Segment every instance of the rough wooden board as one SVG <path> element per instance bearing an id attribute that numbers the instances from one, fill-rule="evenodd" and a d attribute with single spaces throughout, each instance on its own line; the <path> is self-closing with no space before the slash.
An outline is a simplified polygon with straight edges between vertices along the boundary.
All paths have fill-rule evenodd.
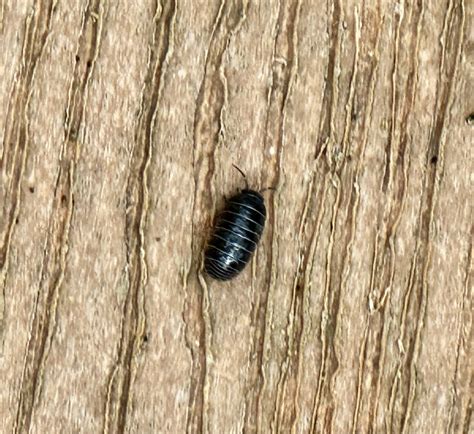
<path id="1" fill-rule="evenodd" d="M 395 3 L 386 1 L 212 2 L 0 1 L 0 236 L 0 379 L 0 432 L 291 432 L 472 432 L 472 239 L 473 125 L 465 120 L 474 110 L 474 5 L 467 0 Z M 270 220 L 253 263 L 234 281 L 220 285 L 199 274 L 200 253 L 214 215 L 227 196 L 243 185 L 233 163 L 244 169 L 254 188 L 279 187 L 265 193 Z"/>

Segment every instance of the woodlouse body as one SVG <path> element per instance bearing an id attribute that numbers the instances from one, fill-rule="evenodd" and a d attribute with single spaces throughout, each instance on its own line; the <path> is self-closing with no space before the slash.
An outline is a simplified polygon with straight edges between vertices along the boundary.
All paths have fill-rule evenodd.
<path id="1" fill-rule="evenodd" d="M 250 260 L 263 231 L 266 217 L 266 210 L 263 197 L 260 193 L 246 188 L 228 200 L 225 208 L 218 216 L 214 230 L 205 251 L 204 266 L 206 273 L 217 280 L 230 280 L 242 271 Z"/>

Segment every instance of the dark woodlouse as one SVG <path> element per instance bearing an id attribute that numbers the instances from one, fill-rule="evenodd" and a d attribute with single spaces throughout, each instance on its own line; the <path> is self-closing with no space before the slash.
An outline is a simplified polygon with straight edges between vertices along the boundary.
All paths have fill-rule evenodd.
<path id="1" fill-rule="evenodd" d="M 264 228 L 266 217 L 266 210 L 263 197 L 260 193 L 247 188 L 228 200 L 224 209 L 218 216 L 214 230 L 205 250 L 204 257 L 204 269 L 209 276 L 215 279 L 223 281 L 232 279 L 244 269 L 256 248 Z"/>

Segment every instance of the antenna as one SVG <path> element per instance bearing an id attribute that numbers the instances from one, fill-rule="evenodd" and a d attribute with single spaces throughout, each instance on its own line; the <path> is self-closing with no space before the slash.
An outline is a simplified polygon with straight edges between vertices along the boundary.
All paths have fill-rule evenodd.
<path id="1" fill-rule="evenodd" d="M 247 178 L 245 174 L 239 167 L 234 164 L 232 164 L 233 167 L 240 172 L 240 173 L 243 177 L 246 185 L 246 188 L 249 189 L 249 186 Z"/>

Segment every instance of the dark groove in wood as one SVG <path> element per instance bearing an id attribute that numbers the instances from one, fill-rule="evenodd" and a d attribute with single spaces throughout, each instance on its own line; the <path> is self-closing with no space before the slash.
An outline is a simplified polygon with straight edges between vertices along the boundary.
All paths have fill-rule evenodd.
<path id="1" fill-rule="evenodd" d="M 276 427 L 282 431 L 293 429 L 298 419 L 298 397 L 300 369 L 300 358 L 304 349 L 303 345 L 304 325 L 305 327 L 304 303 L 310 289 L 307 283 L 310 279 L 313 263 L 312 250 L 317 241 L 322 223 L 313 217 L 312 213 L 306 213 L 300 226 L 306 227 L 310 235 L 299 249 L 299 257 L 304 258 L 302 263 L 295 273 L 293 289 L 294 297 L 291 310 L 288 314 L 288 326 L 291 332 L 286 341 L 286 358 L 284 363 L 285 367 L 281 377 L 282 388 L 285 398 L 276 410 L 282 414 L 278 415 Z M 317 203 L 323 206 L 326 192 L 324 182 L 318 183 L 320 174 L 314 176 L 315 180 L 311 187 L 310 193 L 311 209 Z"/>
<path id="2" fill-rule="evenodd" d="M 473 250 L 474 232 L 474 224 L 470 231 L 471 240 L 468 247 L 467 257 L 465 270 L 464 287 L 458 321 L 457 342 L 455 356 L 455 366 L 451 388 L 452 400 L 446 430 L 446 432 L 460 432 L 463 424 L 462 419 L 468 414 L 473 387 L 474 369 L 471 362 L 473 344 L 472 311 Z"/>
<path id="3" fill-rule="evenodd" d="M 398 72 L 398 66 L 400 42 L 400 30 L 405 14 L 395 13 L 395 26 L 396 28 L 395 32 L 396 36 L 394 40 L 393 58 L 391 74 L 392 75 L 391 86 L 392 86 L 389 99 L 391 108 L 395 111 L 389 119 L 389 128 L 390 133 L 385 148 L 385 162 L 384 173 L 382 183 L 382 191 L 385 195 L 387 191 L 388 185 L 391 180 L 392 151 L 393 147 L 394 131 L 396 128 L 397 121 L 396 114 L 400 98 L 400 93 L 398 89 L 396 81 Z"/>
<path id="4" fill-rule="evenodd" d="M 328 30 L 329 38 L 331 42 L 331 46 L 329 50 L 327 70 L 324 94 L 321 106 L 321 113 L 318 139 L 314 155 L 316 160 L 324 152 L 332 134 L 331 127 L 331 120 L 333 116 L 333 111 L 332 109 L 336 83 L 336 64 L 339 40 L 339 36 L 341 23 L 342 8 L 339 0 L 333 0 L 333 10 Z"/>
<path id="5" fill-rule="evenodd" d="M 410 39 L 409 53 L 407 57 L 409 62 L 408 78 L 403 82 L 399 74 L 398 67 L 391 71 L 394 75 L 395 97 L 393 104 L 393 112 L 390 121 L 390 133 L 387 141 L 386 156 L 386 165 L 384 171 L 382 192 L 387 194 L 389 201 L 383 220 L 387 222 L 381 237 L 382 248 L 377 262 L 376 273 L 374 277 L 374 288 L 379 288 L 380 293 L 375 300 L 377 312 L 370 320 L 370 328 L 374 336 L 372 363 L 374 373 L 368 393 L 369 397 L 369 422 L 368 431 L 372 433 L 378 431 L 377 422 L 378 411 L 380 403 L 380 387 L 382 380 L 387 374 L 385 370 L 385 352 L 388 329 L 388 307 L 390 302 L 393 277 L 395 273 L 396 253 L 394 248 L 398 225 L 403 212 L 408 180 L 404 178 L 409 168 L 408 154 L 409 134 L 409 127 L 414 107 L 418 78 L 418 45 L 423 15 L 423 0 L 411 6 L 412 11 L 405 13 L 412 19 L 404 24 L 408 27 L 408 34 L 413 35 Z M 394 65 L 398 65 L 398 53 L 403 42 L 399 41 L 395 48 Z M 398 141 L 394 139 L 395 131 L 399 131 L 401 137 Z M 391 167 L 392 153 L 395 160 L 394 168 Z M 379 226 L 383 227 L 382 221 Z"/>
<path id="6" fill-rule="evenodd" d="M 0 324 L 0 352 L 3 342 L 5 290 L 9 260 L 10 245 L 17 219 L 20 212 L 21 191 L 23 183 L 24 169 L 28 156 L 30 114 L 29 109 L 30 97 L 33 91 L 34 83 L 34 74 L 45 47 L 47 39 L 50 33 L 52 17 L 54 12 L 54 0 L 50 0 L 43 3 L 39 2 L 25 22 L 25 34 L 19 64 L 8 105 L 2 149 L 0 156 L 0 171 L 2 182 L 0 186 Z"/>
<path id="7" fill-rule="evenodd" d="M 352 117 L 356 88 L 363 88 L 363 95 L 370 95 L 370 90 L 362 86 L 370 87 L 371 81 L 365 83 L 360 80 L 357 72 L 360 61 L 359 43 L 360 33 L 358 13 L 354 13 L 354 54 L 350 81 L 347 92 L 347 97 L 345 105 L 346 117 L 345 130 L 339 145 L 341 151 L 342 159 L 338 161 L 336 157 L 332 165 L 332 183 L 336 182 L 336 199 L 333 218 L 330 228 L 331 229 L 330 238 L 335 244 L 335 253 L 331 254 L 329 266 L 330 274 L 327 281 L 327 309 L 325 313 L 327 320 L 324 329 L 321 328 L 321 333 L 326 344 L 321 354 L 323 371 L 322 395 L 324 399 L 324 426 L 325 432 L 333 432 L 334 414 L 337 414 L 337 402 L 334 398 L 332 390 L 339 367 L 339 362 L 336 350 L 336 337 L 338 330 L 341 298 L 345 289 L 344 277 L 348 274 L 351 265 L 350 261 L 355 230 L 356 217 L 358 213 L 359 195 L 355 187 L 359 177 L 365 150 L 365 144 L 359 142 L 358 148 L 351 147 L 351 159 L 347 159 L 351 133 L 355 128 Z M 317 418 L 320 409 L 316 406 L 313 410 Z M 378 38 L 370 42 L 377 46 Z M 355 167 L 348 162 L 355 162 Z M 342 224 L 337 223 L 343 219 Z M 368 106 L 366 110 L 372 110 Z M 312 422 L 316 425 L 316 419 Z"/>
<path id="8" fill-rule="evenodd" d="M 192 365 L 186 429 L 187 433 L 204 432 L 209 430 L 206 423 L 207 413 L 207 398 L 205 394 L 205 385 L 208 373 L 207 358 L 208 351 L 207 338 L 211 333 L 206 322 L 203 303 L 206 297 L 206 288 L 201 282 L 201 255 L 205 240 L 203 235 L 209 227 L 212 219 L 208 211 L 214 209 L 214 200 L 212 192 L 212 181 L 215 171 L 215 155 L 223 127 L 221 116 L 225 104 L 227 89 L 225 81 L 221 77 L 225 54 L 232 37 L 245 18 L 248 5 L 246 0 L 233 2 L 222 0 L 213 25 L 213 29 L 207 52 L 204 73 L 197 98 L 193 129 L 194 133 L 193 156 L 194 186 L 192 213 L 191 249 L 193 261 L 185 277 L 185 288 L 186 298 L 183 314 L 186 344 L 191 355 Z"/>
<path id="9" fill-rule="evenodd" d="M 321 112 L 318 138 L 314 157 L 319 163 L 324 165 L 322 179 L 315 180 L 313 184 L 318 184 L 327 177 L 332 177 L 331 171 L 339 179 L 336 167 L 335 160 L 331 158 L 319 160 L 321 156 L 325 153 L 334 135 L 333 126 L 334 109 L 333 104 L 337 102 L 337 95 L 339 88 L 338 78 L 336 73 L 337 65 L 340 59 L 339 47 L 340 41 L 341 23 L 343 14 L 342 5 L 339 0 L 335 0 L 331 3 L 333 7 L 330 24 L 328 22 L 328 33 L 331 44 L 329 52 L 324 94 L 321 107 Z M 326 364 L 330 350 L 328 350 L 328 341 L 333 343 L 334 331 L 326 322 L 324 326 L 321 320 L 320 340 L 322 345 L 321 354 L 321 362 L 317 376 L 318 380 L 313 403 L 310 428 L 313 433 L 317 431 L 319 413 L 321 406 L 323 390 L 326 400 L 328 396 Z M 323 312 L 327 308 L 331 310 L 335 300 L 338 306 L 339 296 L 334 300 L 329 292 L 332 285 L 332 245 L 326 258 L 330 262 L 326 266 L 326 275 L 322 315 L 328 314 Z M 341 197 L 340 192 L 340 183 L 339 181 L 336 196 L 337 205 L 332 209 L 331 228 L 328 237 L 333 243 L 336 229 L 333 224 L 336 220 Z M 331 425 L 330 416 L 327 412 L 323 419 L 323 427 L 327 428 L 327 424 Z M 329 160 L 331 168 L 326 164 Z"/>
<path id="10" fill-rule="evenodd" d="M 442 135 L 447 118 L 453 90 L 455 85 L 461 49 L 464 37 L 464 5 L 462 0 L 454 2 L 452 9 L 449 1 L 446 18 L 446 38 L 441 57 L 437 89 L 437 102 L 428 147 L 426 153 L 422 196 L 420 202 L 420 211 L 417 233 L 418 244 L 414 255 L 415 277 L 408 304 L 416 307 L 408 322 L 412 325 L 405 334 L 407 343 L 403 345 L 409 349 L 401 367 L 401 377 L 398 395 L 402 410 L 399 421 L 402 432 L 406 431 L 410 424 L 411 412 L 416 395 L 417 380 L 416 375 L 416 367 L 429 293 L 427 277 L 431 262 L 432 225 L 437 203 L 437 193 L 442 179 L 441 175 L 443 168 L 445 145 Z M 429 164 L 434 155 L 438 158 L 440 164 Z"/>
<path id="11" fill-rule="evenodd" d="M 173 27 L 177 6 L 175 1 L 165 1 L 162 5 L 156 4 L 160 15 L 154 17 L 154 31 L 140 108 L 135 135 L 135 143 L 132 154 L 126 192 L 126 204 L 125 233 L 128 285 L 127 295 L 123 306 L 122 328 L 118 351 L 117 360 L 110 374 L 105 409 L 104 432 L 122 433 L 127 430 L 128 415 L 136 373 L 136 366 L 141 360 L 143 345 L 146 335 L 146 315 L 145 302 L 147 278 L 147 269 L 145 253 L 146 248 L 145 231 L 149 204 L 148 187 L 148 172 L 153 150 L 153 134 L 155 126 L 155 117 L 159 107 L 163 80 L 166 72 L 166 61 L 169 54 L 173 36 Z"/>
<path id="12" fill-rule="evenodd" d="M 269 156 L 271 147 L 276 150 L 273 158 L 269 161 L 264 174 L 263 185 L 277 189 L 280 181 L 281 162 L 283 149 L 283 130 L 285 119 L 285 112 L 291 93 L 291 86 L 296 72 L 297 58 L 297 25 L 301 1 L 284 3 L 280 1 L 274 41 L 274 52 L 272 60 L 272 84 L 270 89 L 265 128 L 265 141 L 263 149 L 263 156 Z M 263 363 L 269 295 L 274 284 L 272 277 L 274 270 L 274 263 L 277 259 L 277 252 L 273 249 L 276 241 L 275 228 L 277 202 L 275 190 L 271 190 L 267 212 L 267 228 L 264 234 L 264 243 L 269 246 L 265 267 L 266 271 L 263 285 L 264 289 L 252 307 L 253 325 L 255 332 L 252 338 L 251 350 L 248 361 L 249 365 L 249 372 L 246 384 L 244 427 L 243 432 L 255 432 L 260 430 L 261 419 L 259 414 L 264 384 L 264 367 Z"/>
<path id="13" fill-rule="evenodd" d="M 71 131 L 78 132 L 82 122 L 86 104 L 87 89 L 94 67 L 85 70 L 76 64 L 70 90 L 65 127 L 65 135 L 61 151 L 61 159 L 54 192 L 53 204 L 38 291 L 34 311 L 32 327 L 27 346 L 14 431 L 19 432 L 28 432 L 31 427 L 34 409 L 40 397 L 46 362 L 55 332 L 55 323 L 60 292 L 67 265 L 68 242 L 74 206 L 73 189 L 79 144 L 76 137 L 72 137 Z M 98 0 L 93 4 L 89 3 L 84 13 L 81 35 L 78 42 L 78 50 L 90 53 L 90 58 L 95 60 L 98 54 L 100 39 L 99 27 L 101 20 L 92 19 L 91 14 L 95 13 L 99 18 L 102 10 Z M 54 8 L 54 3 L 50 3 L 47 20 L 49 24 Z"/>

